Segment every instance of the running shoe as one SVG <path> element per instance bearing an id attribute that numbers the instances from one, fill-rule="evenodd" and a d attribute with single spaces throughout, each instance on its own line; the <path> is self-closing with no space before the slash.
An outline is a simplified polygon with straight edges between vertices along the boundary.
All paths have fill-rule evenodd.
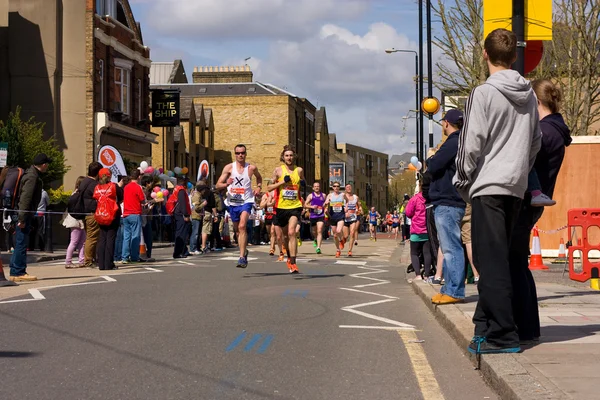
<path id="1" fill-rule="evenodd" d="M 279 262 L 285 261 L 284 260 L 284 254 L 282 251 L 279 255 L 278 259 L 276 260 Z"/>
<path id="2" fill-rule="evenodd" d="M 343 250 L 344 246 L 346 242 L 346 238 L 342 238 L 340 242 L 340 250 Z"/>
<path id="3" fill-rule="evenodd" d="M 246 268 L 248 263 L 246 257 L 240 257 L 236 266 L 238 268 Z"/>
<path id="4" fill-rule="evenodd" d="M 274 250 L 270 250 L 269 253 L 270 256 L 274 256 Z"/>
<path id="5" fill-rule="evenodd" d="M 313 247 L 316 248 L 317 248 L 317 242 L 315 239 L 313 242 Z"/>
<path id="6" fill-rule="evenodd" d="M 244 256 L 244 258 L 247 258 L 249 253 L 248 249 L 245 249 Z"/>
<path id="7" fill-rule="evenodd" d="M 352 257 L 352 252 L 350 251 L 348 251 L 348 257 Z"/>
<path id="8" fill-rule="evenodd" d="M 299 237 L 297 237 L 297 242 L 298 246 L 302 246 L 302 239 Z"/>
<path id="9" fill-rule="evenodd" d="M 356 246 L 358 246 L 358 241 L 356 240 L 354 244 Z"/>
<path id="10" fill-rule="evenodd" d="M 335 257 L 338 258 L 342 257 L 341 256 L 341 252 L 342 251 L 338 250 L 337 249 Z"/>
<path id="11" fill-rule="evenodd" d="M 321 254 L 322 253 L 320 248 L 317 248 L 316 250 L 316 254 Z"/>
<path id="12" fill-rule="evenodd" d="M 299 270 L 296 264 L 289 264 L 289 266 L 288 267 L 291 274 L 298 274 L 299 272 Z"/>

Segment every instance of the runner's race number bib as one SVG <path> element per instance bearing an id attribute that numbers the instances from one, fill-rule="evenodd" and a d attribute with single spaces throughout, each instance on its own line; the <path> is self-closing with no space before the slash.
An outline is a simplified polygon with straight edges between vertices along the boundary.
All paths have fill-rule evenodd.
<path id="1" fill-rule="evenodd" d="M 323 212 L 323 208 L 319 206 L 317 206 L 313 211 L 314 214 L 317 215 L 321 215 Z"/>
<path id="2" fill-rule="evenodd" d="M 232 204 L 242 204 L 244 203 L 244 199 L 245 189 L 243 188 L 232 188 L 230 189 L 229 198 L 229 202 Z"/>
<path id="3" fill-rule="evenodd" d="M 334 213 L 341 213 L 343 210 L 343 203 L 341 202 L 332 202 L 331 205 L 332 209 Z"/>
<path id="4" fill-rule="evenodd" d="M 284 200 L 291 200 L 293 201 L 298 200 L 298 188 L 295 184 L 290 186 L 286 186 L 282 191 L 282 196 Z"/>

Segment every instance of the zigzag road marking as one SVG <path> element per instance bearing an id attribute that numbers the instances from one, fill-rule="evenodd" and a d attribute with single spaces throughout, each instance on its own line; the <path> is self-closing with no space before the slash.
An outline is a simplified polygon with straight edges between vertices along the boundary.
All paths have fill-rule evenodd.
<path id="1" fill-rule="evenodd" d="M 112 277 L 108 275 L 103 275 L 96 277 L 103 279 L 102 281 L 84 282 L 69 284 L 57 285 L 41 287 L 33 289 L 29 289 L 28 292 L 33 297 L 28 299 L 24 299 L 10 300 L 0 301 L 0 304 L 12 303 L 27 302 L 32 301 L 45 300 L 46 298 L 41 292 L 41 290 L 69 287 L 90 285 L 117 282 L 117 280 Z M 162 272 L 164 271 L 155 268 L 145 267 L 145 271 L 141 271 L 118 274 L 116 274 L 120 276 L 127 275 L 136 274 L 153 273 Z"/>
<path id="2" fill-rule="evenodd" d="M 392 330 L 415 330 L 415 326 L 387 318 L 357 310 L 360 308 L 392 302 L 398 300 L 398 297 L 390 296 L 373 292 L 358 290 L 358 288 L 362 288 L 372 286 L 389 284 L 391 281 L 365 276 L 367 275 L 383 273 L 389 271 L 375 267 L 371 267 L 359 266 L 358 268 L 371 271 L 349 275 L 355 278 L 376 281 L 375 283 L 356 285 L 351 288 L 339 288 L 344 290 L 357 292 L 386 298 L 384 300 L 380 300 L 342 307 L 341 310 L 349 312 L 367 318 L 388 324 L 387 326 L 345 325 L 339 325 L 340 328 L 369 329 Z"/>

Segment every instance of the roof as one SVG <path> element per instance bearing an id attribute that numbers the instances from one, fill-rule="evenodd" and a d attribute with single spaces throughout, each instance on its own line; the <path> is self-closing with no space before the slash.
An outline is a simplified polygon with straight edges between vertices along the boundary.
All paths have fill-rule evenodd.
<path id="1" fill-rule="evenodd" d="M 406 164 L 410 163 L 410 159 L 414 156 L 414 153 L 406 152 L 401 155 L 392 155 L 389 161 L 389 165 L 391 169 L 392 168 L 396 167 L 402 162 L 403 162 L 405 166 Z"/>
<path id="2" fill-rule="evenodd" d="M 320 132 L 319 133 L 323 132 L 323 123 L 325 119 L 325 107 L 322 107 L 315 111 L 315 124 L 316 132 Z"/>
<path id="3" fill-rule="evenodd" d="M 204 113 L 203 112 L 203 105 L 200 103 L 198 103 L 194 102 L 193 105 L 195 110 L 196 120 L 197 122 L 200 121 L 201 117 Z"/>
<path id="4" fill-rule="evenodd" d="M 193 98 L 181 98 L 180 101 L 180 118 L 184 120 L 189 120 L 190 118 L 191 111 L 193 102 Z"/>
<path id="5" fill-rule="evenodd" d="M 329 136 L 329 146 L 337 150 L 337 146 L 336 135 L 335 133 L 330 133 Z"/>
<path id="6" fill-rule="evenodd" d="M 150 70 L 150 85 L 154 85 L 167 84 L 171 82 L 171 75 L 173 74 L 175 67 L 175 62 L 152 62 Z"/>
<path id="7" fill-rule="evenodd" d="M 181 93 L 181 97 L 225 96 L 265 95 L 278 95 L 284 93 L 277 93 L 259 82 L 241 82 L 239 83 L 208 83 L 174 84 L 162 83 L 151 85 L 151 89 L 179 89 Z"/>
<path id="8" fill-rule="evenodd" d="M 209 124 L 212 117 L 212 109 L 210 108 L 205 108 L 204 110 L 205 120 L 207 124 Z"/>

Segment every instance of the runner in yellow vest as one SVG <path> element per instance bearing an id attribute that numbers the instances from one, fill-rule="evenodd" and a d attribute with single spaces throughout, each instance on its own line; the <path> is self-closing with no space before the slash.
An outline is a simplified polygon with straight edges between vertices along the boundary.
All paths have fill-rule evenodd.
<path id="1" fill-rule="evenodd" d="M 296 238 L 296 227 L 299 223 L 303 207 L 300 194 L 300 188 L 306 184 L 304 178 L 303 169 L 295 165 L 296 152 L 294 147 L 290 145 L 285 145 L 280 158 L 283 164 L 275 169 L 271 183 L 267 188 L 268 191 L 275 190 L 275 224 L 278 237 L 282 237 L 284 244 L 287 243 L 288 258 L 287 265 L 290 273 L 299 273 L 296 263 L 297 248 L 298 244 Z"/>

